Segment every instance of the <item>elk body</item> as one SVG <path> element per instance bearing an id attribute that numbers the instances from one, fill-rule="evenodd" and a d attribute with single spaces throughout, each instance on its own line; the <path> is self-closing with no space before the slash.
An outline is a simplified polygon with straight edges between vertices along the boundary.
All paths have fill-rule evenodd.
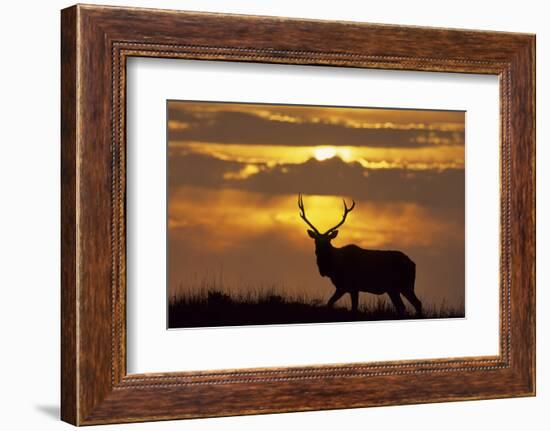
<path id="1" fill-rule="evenodd" d="M 336 289 L 327 305 L 331 308 L 344 294 L 349 293 L 351 297 L 352 311 L 356 313 L 358 306 L 359 292 L 366 292 L 379 295 L 387 293 L 400 316 L 405 312 L 405 306 L 401 298 L 401 294 L 412 304 L 419 316 L 422 312 L 422 305 L 414 292 L 416 265 L 407 255 L 400 251 L 380 250 L 372 250 L 364 249 L 352 244 L 339 248 L 333 246 L 331 242 L 338 234 L 338 228 L 345 223 L 347 215 L 355 208 L 355 200 L 348 209 L 344 199 L 344 211 L 342 219 L 337 225 L 322 233 L 306 218 L 302 195 L 298 196 L 298 206 L 300 210 L 300 217 L 312 228 L 306 232 L 315 242 L 315 251 L 318 268 L 321 276 L 329 278 Z"/>

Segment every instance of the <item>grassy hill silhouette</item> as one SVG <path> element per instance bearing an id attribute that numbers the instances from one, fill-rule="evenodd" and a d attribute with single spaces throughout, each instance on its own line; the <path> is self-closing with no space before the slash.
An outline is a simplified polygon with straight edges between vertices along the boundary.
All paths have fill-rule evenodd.
<path id="1" fill-rule="evenodd" d="M 233 296 L 227 294 L 220 290 L 208 289 L 204 289 L 189 295 L 170 298 L 168 306 L 168 328 L 186 328 L 255 325 L 315 323 L 416 319 L 414 310 L 408 309 L 402 317 L 398 315 L 391 304 L 381 298 L 368 304 L 361 304 L 357 313 L 352 313 L 349 308 L 341 307 L 328 308 L 324 301 L 293 297 L 286 298 L 269 291 Z M 443 304 L 438 307 L 426 307 L 422 318 L 451 318 L 464 317 L 464 313 L 460 310 L 454 310 Z"/>

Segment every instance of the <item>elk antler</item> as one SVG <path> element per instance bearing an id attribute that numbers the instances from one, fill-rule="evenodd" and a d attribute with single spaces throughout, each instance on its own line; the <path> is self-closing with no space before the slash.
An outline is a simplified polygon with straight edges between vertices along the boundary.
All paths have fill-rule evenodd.
<path id="1" fill-rule="evenodd" d="M 314 225 L 308 220 L 307 220 L 304 207 L 302 194 L 300 193 L 298 196 L 298 206 L 300 210 L 300 217 L 314 230 L 317 234 L 321 234 L 320 233 Z"/>
<path id="2" fill-rule="evenodd" d="M 345 222 L 348 213 L 352 211 L 354 209 L 355 205 L 355 201 L 353 199 L 351 207 L 348 208 L 344 198 L 343 200 L 344 210 L 344 211 L 342 219 L 337 225 L 329 229 L 325 232 L 325 235 L 332 231 L 336 230 L 339 227 Z"/>

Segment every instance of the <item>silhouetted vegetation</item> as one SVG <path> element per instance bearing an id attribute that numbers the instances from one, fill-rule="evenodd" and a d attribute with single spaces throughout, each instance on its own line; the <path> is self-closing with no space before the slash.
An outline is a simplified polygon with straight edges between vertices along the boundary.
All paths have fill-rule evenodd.
<path id="1" fill-rule="evenodd" d="M 251 291 L 245 294 L 229 295 L 218 289 L 209 289 L 203 288 L 184 295 L 171 297 L 168 304 L 169 328 L 229 326 L 277 324 L 316 323 L 410 319 L 418 319 L 413 310 L 407 309 L 404 315 L 399 315 L 391 304 L 380 297 L 375 297 L 371 302 L 360 304 L 357 312 L 353 312 L 347 307 L 327 308 L 326 301 L 297 296 L 290 297 L 278 295 L 275 290 Z M 450 318 L 465 317 L 462 309 L 456 310 L 442 304 L 438 307 L 425 307 L 421 318 L 425 319 L 434 318 Z"/>

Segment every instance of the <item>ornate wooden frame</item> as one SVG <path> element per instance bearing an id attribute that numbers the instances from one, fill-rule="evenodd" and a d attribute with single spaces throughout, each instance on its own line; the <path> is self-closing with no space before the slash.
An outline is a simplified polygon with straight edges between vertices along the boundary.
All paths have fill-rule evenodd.
<path id="1" fill-rule="evenodd" d="M 61 419 L 76 425 L 373 406 L 535 395 L 535 35 L 412 27 L 126 8 L 76 5 L 62 11 L 61 43 L 62 47 L 62 326 Z M 501 303 L 500 354 L 496 356 L 319 366 L 127 375 L 125 363 L 125 93 L 126 59 L 131 56 L 338 66 L 347 67 L 492 74 L 500 76 L 501 136 Z"/>

